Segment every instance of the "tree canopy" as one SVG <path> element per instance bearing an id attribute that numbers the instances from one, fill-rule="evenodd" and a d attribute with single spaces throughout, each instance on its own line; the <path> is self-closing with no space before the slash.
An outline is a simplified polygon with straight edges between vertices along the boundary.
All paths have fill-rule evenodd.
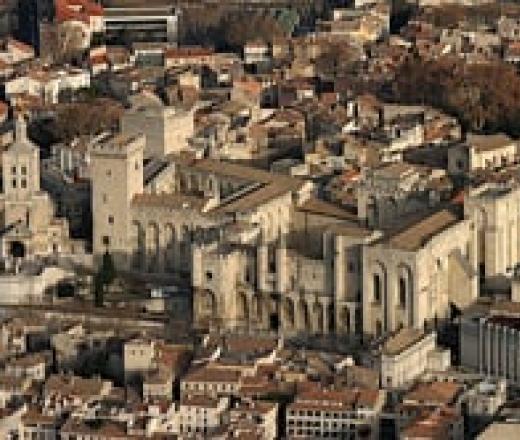
<path id="1" fill-rule="evenodd" d="M 494 62 L 478 64 L 465 64 L 462 60 L 452 57 L 446 57 L 434 60 L 425 60 L 418 57 L 411 57 L 397 70 L 393 83 L 384 89 L 389 91 L 393 101 L 409 104 L 420 104 L 431 105 L 457 117 L 465 130 L 488 132 L 504 132 L 514 136 L 520 136 L 520 78 L 513 67 L 500 62 Z"/>

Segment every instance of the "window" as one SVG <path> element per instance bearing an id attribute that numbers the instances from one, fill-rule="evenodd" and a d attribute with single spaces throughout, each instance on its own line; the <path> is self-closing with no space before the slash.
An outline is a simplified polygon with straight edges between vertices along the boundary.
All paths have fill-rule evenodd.
<path id="1" fill-rule="evenodd" d="M 27 188 L 27 182 L 25 178 L 21 180 L 21 186 L 23 189 Z"/>
<path id="2" fill-rule="evenodd" d="M 377 304 L 381 302 L 381 280 L 379 275 L 378 274 L 374 274 L 373 279 L 373 284 L 374 300 Z"/>
<path id="3" fill-rule="evenodd" d="M 207 271 L 206 274 L 206 279 L 207 281 L 211 281 L 213 277 L 213 275 L 211 271 Z"/>
<path id="4" fill-rule="evenodd" d="M 21 169 L 21 174 L 23 175 L 27 175 L 27 168 L 26 166 L 22 166 Z"/>
<path id="5" fill-rule="evenodd" d="M 102 240 L 103 245 L 108 246 L 109 246 L 110 242 L 110 237 L 108 236 L 104 236 L 103 235 Z"/>
<path id="6" fill-rule="evenodd" d="M 268 269 L 270 273 L 275 273 L 276 271 L 276 250 L 273 245 L 269 245 L 267 251 L 268 249 Z"/>
<path id="7" fill-rule="evenodd" d="M 16 174 L 17 173 L 17 169 L 16 166 L 12 166 L 11 170 L 12 174 Z"/>
<path id="8" fill-rule="evenodd" d="M 378 337 L 382 335 L 382 324 L 380 320 L 377 320 L 376 323 L 376 336 Z"/>
<path id="9" fill-rule="evenodd" d="M 407 294 L 406 281 L 403 277 L 399 277 L 399 303 L 402 308 L 406 307 Z"/>
<path id="10" fill-rule="evenodd" d="M 17 183 L 16 179 L 13 179 L 12 182 L 12 188 L 16 188 L 17 187 Z"/>
<path id="11" fill-rule="evenodd" d="M 114 217 L 111 215 L 109 215 L 108 218 L 108 223 L 112 225 L 114 222 Z"/>

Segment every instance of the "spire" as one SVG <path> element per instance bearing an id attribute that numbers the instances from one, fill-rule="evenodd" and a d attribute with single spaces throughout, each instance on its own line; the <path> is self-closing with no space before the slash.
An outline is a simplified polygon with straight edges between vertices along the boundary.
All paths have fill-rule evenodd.
<path id="1" fill-rule="evenodd" d="M 24 116 L 23 113 L 19 112 L 16 117 L 16 139 L 17 143 L 25 143 L 27 140 L 27 124 Z"/>

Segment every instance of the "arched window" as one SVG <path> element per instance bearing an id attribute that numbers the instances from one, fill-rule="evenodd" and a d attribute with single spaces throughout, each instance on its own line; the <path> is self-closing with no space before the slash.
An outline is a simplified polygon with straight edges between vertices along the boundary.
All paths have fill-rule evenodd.
<path id="1" fill-rule="evenodd" d="M 381 302 L 381 280 L 379 274 L 374 274 L 373 279 L 373 286 L 374 300 L 377 304 Z"/>
<path id="2" fill-rule="evenodd" d="M 378 337 L 382 335 L 382 324 L 380 320 L 376 320 L 375 333 L 376 331 L 376 337 Z"/>
<path id="3" fill-rule="evenodd" d="M 403 277 L 399 277 L 399 303 L 402 308 L 406 307 L 407 297 L 407 290 L 406 281 Z"/>

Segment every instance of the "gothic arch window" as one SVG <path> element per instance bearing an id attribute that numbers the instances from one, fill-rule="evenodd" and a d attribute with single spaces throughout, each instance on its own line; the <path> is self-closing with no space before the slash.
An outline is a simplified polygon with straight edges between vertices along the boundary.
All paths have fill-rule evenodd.
<path id="1" fill-rule="evenodd" d="M 406 306 L 407 300 L 407 284 L 405 279 L 402 275 L 399 278 L 399 305 L 403 308 L 407 307 Z"/>
<path id="2" fill-rule="evenodd" d="M 377 321 L 376 319 L 375 330 L 376 337 L 380 337 L 382 334 L 382 325 L 381 320 L 378 319 Z"/>
<path id="3" fill-rule="evenodd" d="M 374 302 L 379 303 L 381 303 L 381 297 L 382 293 L 381 284 L 381 278 L 379 274 L 374 274 L 373 277 L 373 296 Z"/>

